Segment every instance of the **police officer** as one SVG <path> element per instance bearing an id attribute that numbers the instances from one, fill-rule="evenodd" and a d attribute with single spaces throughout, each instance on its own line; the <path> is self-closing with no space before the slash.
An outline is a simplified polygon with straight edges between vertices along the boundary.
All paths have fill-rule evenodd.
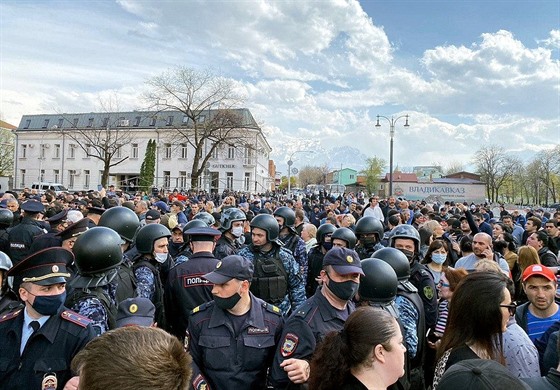
<path id="1" fill-rule="evenodd" d="M 10 248 L 9 241 L 9 235 L 10 227 L 13 221 L 13 214 L 10 210 L 6 209 L 0 209 L 0 251 L 5 252 L 3 253 L 8 253 Z"/>
<path id="2" fill-rule="evenodd" d="M 196 228 L 206 227 L 210 227 L 204 221 L 195 219 L 190 221 L 184 226 L 183 231 L 183 244 L 179 250 L 178 254 L 174 260 L 176 266 L 185 262 L 192 256 L 192 252 L 190 246 L 190 237 L 187 233 L 188 230 Z"/>
<path id="3" fill-rule="evenodd" d="M 255 269 L 254 281 L 251 285 L 251 293 L 269 303 L 277 305 L 281 310 L 283 314 L 287 314 L 290 310 L 294 310 L 305 301 L 305 294 L 303 281 L 300 276 L 299 267 L 292 255 L 288 250 L 282 247 L 282 243 L 278 240 L 279 226 L 275 218 L 268 214 L 259 214 L 250 222 L 252 237 L 252 243 L 240 251 L 240 255 L 252 261 Z"/>
<path id="4" fill-rule="evenodd" d="M 74 311 L 90 319 L 96 334 L 100 335 L 111 329 L 116 328 L 115 319 L 117 307 L 116 297 L 117 279 L 118 268 L 122 261 L 121 239 L 118 234 L 111 229 L 104 227 L 94 227 L 80 235 L 73 248 L 78 275 L 69 283 L 73 289 L 66 300 L 66 305 Z"/>
<path id="5" fill-rule="evenodd" d="M 328 251 L 323 260 L 323 269 L 320 274 L 322 285 L 311 298 L 307 299 L 288 319 L 283 330 L 271 370 L 271 380 L 274 388 L 285 388 L 291 383 L 298 384 L 305 383 L 309 377 L 309 362 L 317 345 L 328 332 L 341 330 L 347 318 L 355 309 L 352 299 L 358 291 L 360 277 L 363 273 L 359 257 L 355 251 L 341 247 L 336 247 Z"/>
<path id="6" fill-rule="evenodd" d="M 72 251 L 75 243 L 79 236 L 85 232 L 89 229 L 89 220 L 85 218 L 77 222 L 72 224 L 65 229 L 55 234 L 55 236 L 60 238 L 61 242 L 61 246 L 65 249 Z"/>
<path id="7" fill-rule="evenodd" d="M 203 211 L 197 213 L 193 216 L 192 220 L 200 220 L 204 222 L 205 222 L 208 227 L 213 227 L 216 223 L 216 221 L 214 217 L 210 213 Z"/>
<path id="8" fill-rule="evenodd" d="M 373 257 L 384 261 L 390 265 L 396 273 L 398 282 L 397 291 L 397 296 L 395 300 L 399 315 L 400 323 L 404 327 L 403 336 L 406 344 L 409 373 L 410 380 L 417 385 L 413 388 L 422 388 L 423 376 L 422 369 L 425 357 L 426 337 L 427 332 L 423 302 L 416 287 L 409 281 L 410 275 L 410 264 L 405 254 L 395 248 L 387 247 L 374 252 Z"/>
<path id="9" fill-rule="evenodd" d="M 410 225 L 404 224 L 393 228 L 390 240 L 390 246 L 398 249 L 405 254 L 410 264 L 410 282 L 416 287 L 423 302 L 427 329 L 431 328 L 435 326 L 437 319 L 437 299 L 434 280 L 430 271 L 423 265 L 419 261 L 420 236 L 417 230 Z"/>
<path id="10" fill-rule="evenodd" d="M 15 292 L 13 291 L 11 278 L 6 277 L 7 271 L 12 267 L 12 263 L 10 257 L 3 252 L 0 252 L 0 315 L 7 312 L 11 311 L 20 306 L 22 306 Z"/>
<path id="11" fill-rule="evenodd" d="M 331 236 L 331 241 L 333 246 L 344 247 L 350 249 L 354 249 L 357 241 L 356 237 L 354 233 L 351 229 L 345 227 L 341 227 L 336 229 Z"/>
<path id="12" fill-rule="evenodd" d="M 71 376 L 70 364 L 73 358 L 95 335 L 88 319 L 66 309 L 63 305 L 65 298 L 65 278 L 69 276 L 65 266 L 73 260 L 72 253 L 59 247 L 45 249 L 35 253 L 20 262 L 8 271 L 8 276 L 14 276 L 20 285 L 18 292 L 25 305 L 25 309 L 18 309 L 0 317 L 0 366 L 0 382 L 2 389 L 8 390 L 33 389 L 62 389 Z"/>
<path id="13" fill-rule="evenodd" d="M 295 227 L 295 213 L 291 208 L 283 206 L 276 209 L 273 214 L 279 225 L 279 240 L 283 243 L 283 247 L 291 251 L 294 258 L 299 265 L 302 280 L 307 280 L 308 266 L 308 257 L 304 240 L 297 234 Z"/>
<path id="14" fill-rule="evenodd" d="M 244 212 L 237 208 L 232 207 L 224 210 L 221 214 L 220 223 L 220 231 L 222 232 L 222 236 L 218 239 L 214 253 L 214 254 L 217 259 L 221 259 L 227 256 L 235 254 L 241 249 L 243 248 L 244 238 L 244 224 L 247 218 Z"/>
<path id="15" fill-rule="evenodd" d="M 66 219 L 68 211 L 64 208 L 63 210 L 57 213 L 46 219 L 46 222 L 48 222 L 50 227 L 49 233 L 54 233 L 59 232 L 63 230 L 67 227 L 66 224 Z"/>
<path id="16" fill-rule="evenodd" d="M 265 389 L 267 372 L 270 367 L 275 350 L 275 340 L 281 329 L 282 318 L 279 308 L 271 305 L 254 296 L 250 291 L 250 286 L 253 276 L 253 262 L 241 256 L 234 255 L 226 257 L 216 264 L 215 269 L 203 277 L 214 284 L 212 291 L 214 300 L 197 307 L 192 311 L 188 334 L 188 346 L 194 362 L 208 381 L 212 389 Z"/>
<path id="17" fill-rule="evenodd" d="M 156 308 L 155 320 L 160 327 L 166 327 L 165 319 L 164 298 L 164 285 L 169 271 L 173 265 L 173 261 L 168 253 L 168 240 L 171 235 L 170 231 L 165 226 L 158 224 L 148 224 L 141 228 L 135 238 L 135 245 L 139 255 L 133 259 L 133 269 L 137 284 L 137 290 L 138 296 L 150 299 Z"/>
<path id="18" fill-rule="evenodd" d="M 372 216 L 365 216 L 359 219 L 355 227 L 355 233 L 359 242 L 356 247 L 356 251 L 361 259 L 370 258 L 375 251 L 383 248 L 381 241 L 384 235 L 384 230 L 383 223 L 378 219 Z"/>
<path id="19" fill-rule="evenodd" d="M 11 229 L 9 234 L 10 249 L 8 254 L 15 266 L 21 261 L 21 260 L 29 255 L 31 246 L 35 237 L 39 235 L 48 233 L 39 219 L 41 213 L 44 213 L 44 207 L 42 203 L 36 200 L 28 200 L 21 205 L 21 210 L 23 210 L 23 217 L 20 223 Z"/>
<path id="20" fill-rule="evenodd" d="M 318 229 L 316 235 L 317 245 L 311 248 L 308 254 L 308 275 L 306 285 L 306 296 L 309 298 L 314 294 L 318 286 L 317 278 L 319 277 L 322 266 L 324 256 L 332 247 L 331 237 L 333 232 L 336 230 L 336 226 L 331 224 L 323 224 Z"/>
<path id="21" fill-rule="evenodd" d="M 168 330 L 177 337 L 182 340 L 185 336 L 190 312 L 196 307 L 212 300 L 212 284 L 202 277 L 214 269 L 218 261 L 212 253 L 215 247 L 215 243 L 221 233 L 215 229 L 206 227 L 188 229 L 185 233 L 189 238 L 189 245 L 193 254 L 188 261 L 175 266 L 169 272 L 168 281 L 165 286 L 165 299 Z"/>
<path id="22" fill-rule="evenodd" d="M 131 209 L 121 206 L 117 206 L 109 209 L 104 212 L 99 221 L 99 226 L 109 228 L 118 233 L 121 239 L 121 247 L 123 254 L 123 258 L 122 262 L 118 268 L 116 296 L 116 302 L 119 303 L 128 298 L 132 298 L 136 296 L 136 280 L 132 268 L 132 258 L 138 254 L 133 245 L 134 238 L 140 226 L 140 222 L 136 214 Z"/>

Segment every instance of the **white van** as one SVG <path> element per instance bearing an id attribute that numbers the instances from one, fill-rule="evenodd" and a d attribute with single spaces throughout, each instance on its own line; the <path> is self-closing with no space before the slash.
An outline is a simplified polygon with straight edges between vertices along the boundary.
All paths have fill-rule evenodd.
<path id="1" fill-rule="evenodd" d="M 55 195 L 59 195 L 63 192 L 67 192 L 69 190 L 60 183 L 40 182 L 33 182 L 31 188 L 33 189 L 37 189 L 39 193 L 43 193 L 49 190 L 53 191 L 57 194 Z"/>

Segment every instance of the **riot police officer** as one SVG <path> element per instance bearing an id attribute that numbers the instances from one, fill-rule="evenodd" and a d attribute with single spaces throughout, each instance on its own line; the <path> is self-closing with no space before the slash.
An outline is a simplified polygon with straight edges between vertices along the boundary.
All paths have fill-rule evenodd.
<path id="1" fill-rule="evenodd" d="M 70 283 L 73 290 L 66 300 L 66 305 L 78 313 L 92 320 L 91 324 L 95 330 L 98 336 L 111 329 L 116 328 L 115 320 L 117 307 L 116 294 L 118 268 L 123 259 L 120 236 L 114 231 L 106 227 L 93 227 L 79 236 L 73 248 L 78 275 Z"/>
<path id="2" fill-rule="evenodd" d="M 280 309 L 263 301 L 252 294 L 250 288 L 253 278 L 253 262 L 237 254 L 226 257 L 217 263 L 213 271 L 203 276 L 214 285 L 212 290 L 213 300 L 193 309 L 189 323 L 188 344 L 191 355 L 195 364 L 210 383 L 212 389 L 265 389 L 267 372 L 270 367 L 275 350 L 275 341 L 281 329 L 282 320 Z"/>
<path id="3" fill-rule="evenodd" d="M 202 277 L 214 269 L 218 261 L 212 253 L 214 249 L 216 240 L 220 237 L 220 232 L 215 229 L 207 227 L 189 229 L 185 231 L 192 254 L 189 260 L 173 267 L 169 273 L 168 280 L 165 286 L 165 301 L 168 331 L 180 339 L 184 338 L 187 327 L 190 312 L 196 307 L 213 299 L 211 292 L 212 284 Z"/>
<path id="4" fill-rule="evenodd" d="M 245 213 L 240 209 L 232 207 L 222 211 L 220 221 L 220 230 L 222 234 L 218 240 L 214 252 L 214 256 L 218 259 L 222 259 L 227 256 L 235 254 L 243 247 L 244 239 L 244 222 L 247 219 Z"/>
<path id="5" fill-rule="evenodd" d="M 358 240 L 358 243 L 356 247 L 356 251 L 359 255 L 361 259 L 370 258 L 375 251 L 383 248 L 381 241 L 384 235 L 384 230 L 383 223 L 378 219 L 372 216 L 365 216 L 358 220 L 354 231 Z"/>
<path id="6" fill-rule="evenodd" d="M 9 234 L 10 227 L 13 222 L 13 214 L 11 210 L 5 209 L 0 209 L 0 251 L 7 254 L 10 248 L 9 241 Z"/>
<path id="7" fill-rule="evenodd" d="M 201 228 L 210 227 L 203 220 L 199 219 L 193 219 L 186 224 L 183 229 L 183 245 L 179 248 L 179 252 L 174 260 L 176 266 L 177 266 L 187 261 L 192 256 L 192 252 L 189 244 L 190 242 L 190 237 L 187 233 L 188 230 L 196 228 Z"/>
<path id="8" fill-rule="evenodd" d="M 150 299 L 156 308 L 155 320 L 160 327 L 166 327 L 165 319 L 164 298 L 164 286 L 167 278 L 167 274 L 173 265 L 173 261 L 168 253 L 168 240 L 171 235 L 170 231 L 165 226 L 158 224 L 148 224 L 141 228 L 135 238 L 135 245 L 139 255 L 133 259 L 133 269 L 136 279 L 138 296 Z"/>
<path id="9" fill-rule="evenodd" d="M 341 227 L 336 229 L 331 236 L 331 241 L 333 246 L 344 247 L 350 249 L 354 249 L 357 241 L 356 237 L 354 233 L 351 229 L 345 227 Z"/>
<path id="10" fill-rule="evenodd" d="M 301 278 L 298 265 L 290 252 L 282 247 L 282 243 L 278 240 L 279 226 L 275 218 L 268 214 L 258 214 L 250 223 L 253 242 L 238 253 L 253 262 L 255 270 L 254 280 L 251 284 L 251 293 L 267 302 L 278 306 L 284 315 L 296 308 L 305 301 L 305 294 L 303 282 Z"/>
<path id="11" fill-rule="evenodd" d="M 318 279 L 322 266 L 323 259 L 328 250 L 332 248 L 331 236 L 336 229 L 336 226 L 331 224 L 323 224 L 318 228 L 316 236 L 317 241 L 317 245 L 311 248 L 308 254 L 308 275 L 306 285 L 306 296 L 309 298 L 314 294 L 318 286 L 317 277 Z"/>
<path id="12" fill-rule="evenodd" d="M 21 305 L 20 301 L 15 293 L 12 288 L 12 283 L 11 278 L 6 277 L 7 272 L 12 266 L 12 262 L 8 255 L 3 252 L 0 252 L 0 315 L 13 310 Z"/>
<path id="13" fill-rule="evenodd" d="M 283 244 L 284 248 L 290 250 L 296 261 L 299 265 L 302 280 L 307 280 L 308 266 L 308 257 L 304 241 L 297 233 L 295 227 L 295 213 L 291 208 L 283 206 L 276 209 L 273 214 L 279 225 L 279 239 Z"/>
<path id="14" fill-rule="evenodd" d="M 64 248 L 56 247 L 39 251 L 22 260 L 8 271 L 7 275 L 17 279 L 19 287 L 18 293 L 25 306 L 25 309 L 17 309 L 0 317 L 0 359 L 2 367 L 0 371 L 0 382 L 3 389 L 8 390 L 31 389 L 62 389 L 71 376 L 70 364 L 73 358 L 95 335 L 88 319 L 67 309 L 63 305 L 65 298 L 65 281 L 69 275 L 65 266 L 73 261 L 73 254 Z"/>

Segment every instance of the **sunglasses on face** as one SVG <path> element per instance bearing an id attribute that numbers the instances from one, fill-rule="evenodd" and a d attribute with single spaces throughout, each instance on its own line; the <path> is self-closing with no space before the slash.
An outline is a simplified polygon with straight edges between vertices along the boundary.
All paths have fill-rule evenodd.
<path id="1" fill-rule="evenodd" d="M 500 308 L 501 307 L 507 308 L 510 315 L 510 316 L 514 316 L 516 312 L 517 305 L 514 303 L 508 305 L 504 304 L 500 304 Z"/>

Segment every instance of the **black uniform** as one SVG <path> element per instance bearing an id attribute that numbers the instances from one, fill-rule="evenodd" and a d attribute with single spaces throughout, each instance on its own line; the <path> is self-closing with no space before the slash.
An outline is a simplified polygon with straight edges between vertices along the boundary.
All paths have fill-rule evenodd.
<path id="1" fill-rule="evenodd" d="M 6 226 L 0 226 L 0 251 L 1 251 L 7 254 L 9 253 L 9 247 L 10 249 L 9 242 L 9 234 L 10 228 Z"/>
<path id="2" fill-rule="evenodd" d="M 266 382 L 267 370 L 271 365 L 276 346 L 275 342 L 281 330 L 282 318 L 280 309 L 261 300 L 250 293 L 251 299 L 251 309 L 244 316 L 240 316 L 237 322 L 234 316 L 216 306 L 213 301 L 196 308 L 192 312 L 189 324 L 188 345 L 192 358 L 210 384 L 211 389 L 233 389 L 237 390 L 266 389 Z"/>
<path id="3" fill-rule="evenodd" d="M 319 285 L 316 279 L 319 275 L 321 270 L 323 269 L 322 264 L 324 256 L 320 244 L 311 248 L 308 254 L 308 271 L 306 285 L 306 295 L 308 298 L 314 295 Z"/>
<path id="4" fill-rule="evenodd" d="M 10 249 L 9 254 L 14 266 L 16 265 L 30 254 L 30 249 L 35 237 L 39 235 L 47 233 L 42 227 L 39 221 L 33 219 L 28 217 L 24 217 L 19 224 L 11 229 L 9 233 Z"/>
<path id="5" fill-rule="evenodd" d="M 425 319 L 427 329 L 434 327 L 437 321 L 437 297 L 434 280 L 432 275 L 426 267 L 415 260 L 411 266 L 411 274 L 409 281 L 416 287 L 424 305 Z"/>
<path id="6" fill-rule="evenodd" d="M 235 255 L 243 246 L 236 240 L 231 241 L 225 234 L 220 237 L 216 243 L 216 246 L 214 250 L 214 254 L 217 259 L 222 259 L 227 256 L 231 255 Z"/>
<path id="7" fill-rule="evenodd" d="M 165 302 L 169 331 L 171 333 L 180 339 L 184 339 L 190 313 L 194 308 L 205 303 L 214 300 L 211 292 L 213 284 L 201 276 L 213 271 L 216 267 L 218 260 L 209 252 L 199 252 L 192 255 L 189 260 L 176 266 L 170 270 L 167 283 L 165 287 Z"/>
<path id="8" fill-rule="evenodd" d="M 321 288 L 318 288 L 313 296 L 305 301 L 286 321 L 278 347 L 274 356 L 274 361 L 271 370 L 271 382 L 275 388 L 284 388 L 291 383 L 286 372 L 279 366 L 283 361 L 290 358 L 304 359 L 310 361 L 318 343 L 331 331 L 340 331 L 349 315 L 355 310 L 355 305 L 349 301 L 345 310 L 338 310 L 333 307 L 323 295 Z"/>
<path id="9" fill-rule="evenodd" d="M 70 365 L 72 359 L 90 340 L 94 338 L 95 334 L 87 319 L 65 308 L 61 307 L 56 315 L 51 316 L 42 327 L 30 337 L 21 356 L 20 355 L 20 346 L 24 321 L 24 314 L 22 309 L 7 314 L 0 319 L 0 373 L 0 387 L 5 390 L 42 389 L 41 384 L 47 374 L 56 374 L 56 389 L 62 389 L 66 383 L 72 376 Z"/>

